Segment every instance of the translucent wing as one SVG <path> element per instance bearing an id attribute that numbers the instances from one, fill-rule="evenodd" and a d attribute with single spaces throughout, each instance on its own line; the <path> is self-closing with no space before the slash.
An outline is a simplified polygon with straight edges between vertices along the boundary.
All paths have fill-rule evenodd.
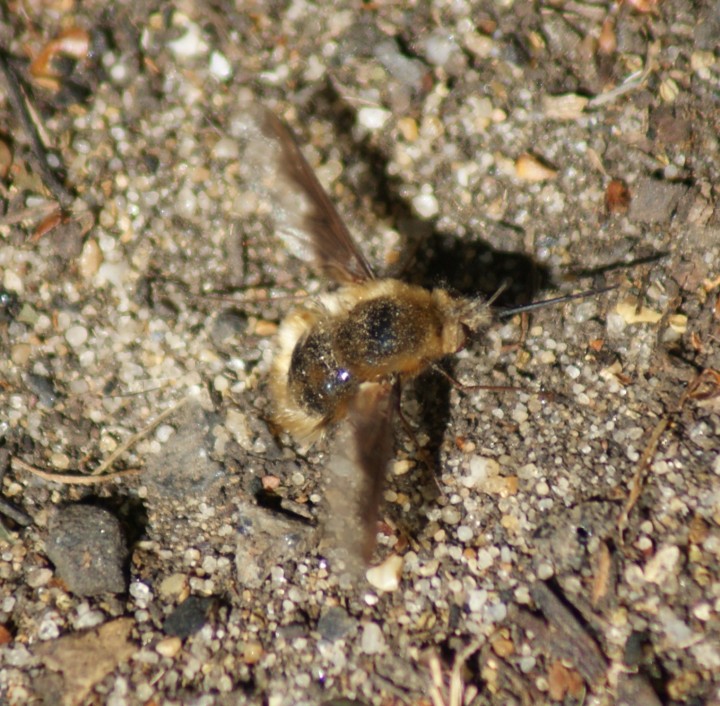
<path id="1" fill-rule="evenodd" d="M 309 202 L 309 207 L 295 227 L 308 235 L 313 254 L 319 266 L 328 277 L 341 284 L 362 282 L 374 278 L 372 270 L 310 166 L 305 159 L 290 128 L 270 111 L 264 110 L 262 129 L 266 137 L 273 138 L 279 143 L 282 151 L 280 159 L 284 176 L 301 190 Z"/>
<path id="2" fill-rule="evenodd" d="M 330 459 L 327 465 L 328 488 L 326 494 L 329 506 L 329 514 L 326 526 L 330 547 L 329 557 L 343 560 L 347 569 L 353 571 L 368 563 L 375 547 L 378 515 L 388 464 L 393 452 L 392 414 L 394 407 L 393 386 L 386 383 L 365 383 L 351 403 L 346 421 L 339 426 L 331 445 Z"/>

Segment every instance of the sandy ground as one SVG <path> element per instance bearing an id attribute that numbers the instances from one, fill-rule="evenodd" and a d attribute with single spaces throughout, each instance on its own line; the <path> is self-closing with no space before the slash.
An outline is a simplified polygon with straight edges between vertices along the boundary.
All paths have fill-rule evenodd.
<path id="1" fill-rule="evenodd" d="M 145 3 L 11 3 L 0 20 L 5 69 L 0 114 L 0 285 L 0 462 L 3 516 L 0 528 L 0 702 L 10 703 L 129 704 L 608 704 L 720 704 L 720 301 L 720 142 L 720 7 L 715 1 L 641 0 L 616 6 L 575 2 L 454 2 L 321 4 L 266 2 L 145 7 Z M 333 569 L 325 497 L 333 441 L 302 450 L 271 426 L 267 381 L 277 325 L 296 302 L 328 288 L 313 267 L 295 258 L 276 229 L 297 195 L 277 178 L 277 154 L 254 141 L 253 114 L 265 104 L 294 128 L 306 156 L 377 271 L 483 298 L 510 279 L 497 307 L 613 285 L 611 292 L 495 322 L 444 368 L 467 385 L 511 386 L 517 391 L 460 390 L 436 371 L 404 386 L 402 409 L 415 439 L 397 422 L 395 449 L 382 505 L 374 572 L 351 580 Z"/>

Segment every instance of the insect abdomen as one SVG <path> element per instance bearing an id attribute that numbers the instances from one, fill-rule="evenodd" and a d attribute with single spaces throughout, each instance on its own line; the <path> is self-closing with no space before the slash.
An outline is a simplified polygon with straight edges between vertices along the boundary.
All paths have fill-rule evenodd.
<path id="1" fill-rule="evenodd" d="M 292 353 L 288 375 L 288 384 L 292 396 L 303 409 L 327 419 L 334 417 L 339 406 L 357 391 L 357 382 L 349 370 L 338 362 L 333 349 L 333 334 L 324 327 L 316 327 L 303 339 L 297 343 Z"/>

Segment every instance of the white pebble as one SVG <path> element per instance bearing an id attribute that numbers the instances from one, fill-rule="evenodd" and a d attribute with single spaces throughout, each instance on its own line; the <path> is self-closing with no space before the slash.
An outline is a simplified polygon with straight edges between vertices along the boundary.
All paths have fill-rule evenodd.
<path id="1" fill-rule="evenodd" d="M 139 607 L 144 608 L 152 600 L 153 596 L 152 592 L 147 585 L 138 581 L 131 583 L 129 590 L 130 595 L 134 598 Z"/>
<path id="2" fill-rule="evenodd" d="M 437 199 L 432 192 L 422 192 L 412 199 L 412 204 L 418 215 L 424 218 L 433 218 L 439 211 L 439 204 Z"/>
<path id="3" fill-rule="evenodd" d="M 22 279 L 13 271 L 9 269 L 4 271 L 3 280 L 3 287 L 7 290 L 12 291 L 21 296 L 24 292 L 24 287 Z"/>
<path id="4" fill-rule="evenodd" d="M 486 611 L 486 616 L 490 622 L 500 622 L 504 621 L 507 615 L 507 608 L 506 604 L 502 603 L 495 603 L 490 605 L 489 605 Z"/>
<path id="5" fill-rule="evenodd" d="M 237 140 L 232 139 L 228 137 L 222 137 L 214 146 L 212 151 L 213 157 L 219 160 L 237 160 L 240 156 L 240 152 Z"/>
<path id="6" fill-rule="evenodd" d="M 472 456 L 469 462 L 469 474 L 463 477 L 461 482 L 466 488 L 480 487 L 490 478 L 497 476 L 500 470 L 499 463 L 490 457 Z"/>
<path id="7" fill-rule="evenodd" d="M 105 622 L 106 616 L 101 610 L 89 610 L 89 609 L 81 613 L 78 609 L 79 616 L 74 626 L 77 630 L 93 628 Z"/>
<path id="8" fill-rule="evenodd" d="M 661 547 L 647 563 L 644 569 L 644 576 L 646 581 L 660 585 L 666 584 L 671 577 L 676 575 L 676 566 L 680 557 L 680 551 L 678 547 L 673 545 Z"/>
<path id="9" fill-rule="evenodd" d="M 520 425 L 528 419 L 528 412 L 527 408 L 524 404 L 518 403 L 514 408 L 511 415 L 513 420 Z"/>
<path id="10" fill-rule="evenodd" d="M 468 608 L 471 613 L 479 613 L 487 602 L 488 596 L 487 590 L 482 589 L 478 590 L 473 590 L 468 593 Z"/>
<path id="11" fill-rule="evenodd" d="M 119 289 L 122 289 L 125 282 L 129 274 L 129 267 L 126 263 L 120 262 L 103 262 L 98 269 L 97 282 L 101 286 L 109 282 Z"/>
<path id="12" fill-rule="evenodd" d="M 361 640 L 361 650 L 366 654 L 377 654 L 384 651 L 386 647 L 385 639 L 383 635 L 382 630 L 377 623 L 371 622 L 365 625 Z"/>
<path id="13" fill-rule="evenodd" d="M 179 652 L 182 646 L 182 642 L 180 638 L 176 636 L 172 636 L 158 642 L 155 647 L 156 651 L 163 657 L 172 658 Z"/>
<path id="14" fill-rule="evenodd" d="M 473 537 L 473 532 L 471 528 L 465 525 L 460 525 L 457 530 L 457 537 L 459 541 L 465 543 L 471 541 Z"/>
<path id="15" fill-rule="evenodd" d="M 493 557 L 487 549 L 480 549 L 477 554 L 477 565 L 479 570 L 482 571 L 488 568 L 492 565 L 493 561 Z"/>
<path id="16" fill-rule="evenodd" d="M 53 575 L 52 569 L 44 568 L 32 568 L 27 572 L 26 582 L 29 587 L 33 588 L 37 588 L 45 585 L 49 582 Z"/>
<path id="17" fill-rule="evenodd" d="M 371 586 L 382 592 L 391 592 L 396 590 L 399 586 L 403 565 L 403 558 L 397 555 L 391 555 L 380 564 L 367 570 L 366 577 Z"/>
<path id="18" fill-rule="evenodd" d="M 176 203 L 176 208 L 178 215 L 188 218 L 192 218 L 194 216 L 197 209 L 197 198 L 191 189 L 187 187 L 185 187 L 178 193 Z"/>
<path id="19" fill-rule="evenodd" d="M 82 346 L 88 340 L 88 332 L 86 328 L 80 325 L 76 325 L 71 327 L 66 331 L 65 336 L 66 341 L 74 348 Z"/>
<path id="20" fill-rule="evenodd" d="M 374 130 L 381 129 L 389 119 L 391 115 L 390 111 L 375 107 L 363 107 L 358 112 L 357 118 L 360 126 L 368 130 Z"/>
<path id="21" fill-rule="evenodd" d="M 121 62 L 118 62 L 111 67 L 110 72 L 110 77 L 114 83 L 119 84 L 124 84 L 128 77 L 128 73 L 127 66 Z"/>
<path id="22" fill-rule="evenodd" d="M 569 365 L 566 369 L 566 373 L 570 379 L 577 379 L 580 375 L 580 371 L 578 367 L 574 365 Z"/>
<path id="23" fill-rule="evenodd" d="M 210 57 L 210 63 L 209 67 L 210 71 L 218 80 L 225 81 L 229 80 L 232 76 L 232 69 L 230 63 L 224 55 L 217 51 L 213 51 Z"/>
<path id="24" fill-rule="evenodd" d="M 428 61 L 435 66 L 442 66 L 446 64 L 450 58 L 459 48 L 452 35 L 442 30 L 435 30 L 429 37 L 427 41 L 425 54 Z"/>
<path id="25" fill-rule="evenodd" d="M 171 437 L 175 430 L 172 426 L 163 424 L 164 425 L 159 426 L 157 430 L 155 435 L 157 440 L 161 443 L 165 443 Z"/>
<path id="26" fill-rule="evenodd" d="M 171 51 L 179 58 L 190 58 L 206 54 L 208 50 L 208 45 L 204 40 L 200 29 L 198 25 L 192 22 L 185 16 L 177 13 L 174 18 L 174 24 L 186 27 L 186 32 L 178 39 L 169 43 L 168 45 Z"/>
<path id="27" fill-rule="evenodd" d="M 549 486 L 546 481 L 542 480 L 536 485 L 535 491 L 538 495 L 542 496 L 546 496 L 549 494 L 550 490 Z"/>
<path id="28" fill-rule="evenodd" d="M 84 279 L 91 280 L 97 272 L 103 260 L 103 256 L 97 241 L 95 238 L 91 238 L 86 241 L 77 263 L 79 272 Z"/>
<path id="29" fill-rule="evenodd" d="M 553 566 L 547 562 L 542 562 L 537 569 L 537 576 L 540 580 L 544 581 L 549 580 L 553 576 L 554 572 Z"/>
<path id="30" fill-rule="evenodd" d="M 37 632 L 38 639 L 44 641 L 54 639 L 58 637 L 60 632 L 59 627 L 56 621 L 60 619 L 55 612 L 51 612 L 41 620 Z"/>
<path id="31" fill-rule="evenodd" d="M 444 507 L 441 514 L 442 521 L 450 525 L 455 525 L 459 523 L 462 517 L 460 512 L 456 509 L 452 507 Z"/>

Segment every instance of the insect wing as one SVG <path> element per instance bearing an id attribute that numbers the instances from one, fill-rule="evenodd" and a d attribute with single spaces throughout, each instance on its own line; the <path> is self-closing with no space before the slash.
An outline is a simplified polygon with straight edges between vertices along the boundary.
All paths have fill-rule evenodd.
<path id="1" fill-rule="evenodd" d="M 331 279 L 342 284 L 363 282 L 374 278 L 372 270 L 310 166 L 305 159 L 290 128 L 274 114 L 266 110 L 263 117 L 263 133 L 277 141 L 281 147 L 281 168 L 286 178 L 299 188 L 309 201 L 309 207 L 297 227 L 309 236 L 314 256 L 323 272 Z"/>
<path id="2" fill-rule="evenodd" d="M 388 463 L 393 453 L 393 438 L 392 417 L 395 399 L 394 386 L 386 383 L 365 383 L 352 401 L 346 421 L 339 426 L 331 444 L 330 459 L 327 465 L 328 488 L 326 493 L 329 509 L 326 530 L 330 546 L 329 557 L 342 559 L 349 570 L 358 569 L 369 562 L 375 547 L 378 513 L 383 491 Z"/>

